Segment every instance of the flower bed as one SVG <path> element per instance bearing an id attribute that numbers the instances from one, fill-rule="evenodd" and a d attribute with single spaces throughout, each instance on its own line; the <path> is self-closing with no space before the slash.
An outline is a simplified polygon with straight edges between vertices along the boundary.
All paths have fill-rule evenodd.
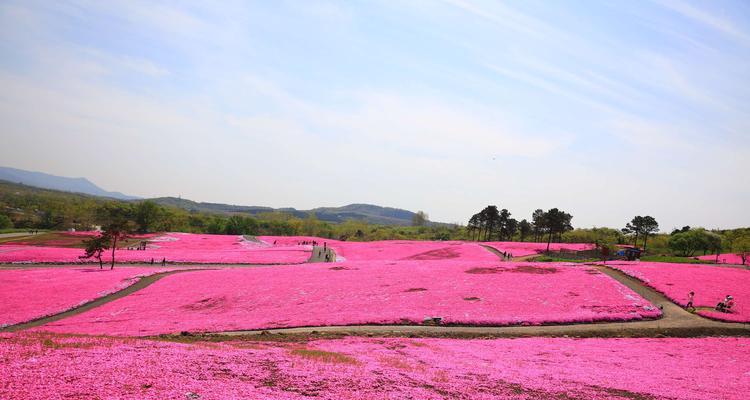
<path id="1" fill-rule="evenodd" d="M 750 270 L 740 268 L 724 267 L 702 264 L 686 264 L 635 262 L 620 262 L 612 264 L 606 264 L 642 281 L 649 286 L 657 290 L 676 303 L 682 306 L 686 306 L 688 293 L 693 290 L 695 294 L 694 306 L 699 307 L 713 307 L 727 295 L 732 295 L 735 299 L 735 308 L 732 313 L 724 313 L 705 310 L 698 311 L 699 314 L 710 318 L 735 322 L 750 322 Z"/>
<path id="2" fill-rule="evenodd" d="M 416 241 L 393 240 L 389 241 L 361 242 L 338 242 L 331 245 L 334 249 L 338 258 L 342 257 L 346 260 L 351 261 L 389 260 L 394 261 L 424 260 L 437 261 L 445 260 L 452 261 L 498 261 L 497 256 L 476 243 L 455 241 Z"/>
<path id="3" fill-rule="evenodd" d="M 152 259 L 159 264 L 163 258 L 170 262 L 195 263 L 232 263 L 255 264 L 285 264 L 302 263 L 309 259 L 312 249 L 308 246 L 269 246 L 264 243 L 245 240 L 241 235 L 212 235 L 177 233 L 169 233 L 149 240 L 147 250 L 135 250 L 119 249 L 116 253 L 116 260 L 122 262 L 133 262 L 150 263 Z M 69 248 L 8 245 L 0 245 L 0 263 L 72 263 L 81 262 L 80 257 L 83 253 L 83 249 Z M 106 253 L 103 258 L 107 260 L 110 253 Z M 93 258 L 85 262 L 96 262 Z"/>
<path id="4" fill-rule="evenodd" d="M 112 270 L 95 268 L 46 268 L 19 270 L 0 270 L 0 326 L 16 324 L 62 312 L 129 286 L 142 277 L 167 270 L 150 268 L 120 268 Z"/>
<path id="5" fill-rule="evenodd" d="M 519 257 L 543 253 L 547 248 L 547 243 L 523 242 L 483 242 L 482 244 L 492 247 L 502 252 L 512 253 L 513 257 Z M 588 250 L 594 249 L 594 244 L 584 243 L 550 243 L 549 249 L 553 252 L 567 251 L 572 252 Z"/>
<path id="6" fill-rule="evenodd" d="M 350 338 L 291 343 L 242 341 L 219 343 L 200 342 L 189 344 L 145 340 L 90 337 L 63 337 L 52 335 L 0 335 L 0 398 L 17 399 L 87 398 L 218 399 L 297 399 L 314 397 L 324 399 L 441 399 L 445 398 L 526 399 L 745 399 L 750 389 L 750 356 L 750 340 L 745 338 L 587 339 L 541 338 L 478 340 L 383 338 Z"/>
<path id="7" fill-rule="evenodd" d="M 723 264 L 743 265 L 742 259 L 739 255 L 732 253 L 722 253 L 724 254 L 719 254 L 718 259 L 718 263 Z M 717 262 L 717 257 L 714 253 L 714 255 L 708 255 L 696 257 L 699 259 L 713 262 Z M 746 260 L 746 265 L 748 262 Z M 750 257 L 747 258 L 750 259 Z"/>
<path id="8" fill-rule="evenodd" d="M 167 277 L 137 293 L 75 316 L 36 328 L 40 330 L 71 333 L 134 335 L 148 335 L 186 331 L 223 331 L 282 327 L 369 324 L 420 324 L 427 317 L 440 317 L 445 324 L 490 325 L 549 324 L 636 320 L 658 317 L 660 312 L 625 286 L 589 267 L 553 264 L 452 262 L 409 261 L 405 262 L 357 262 L 191 272 Z"/>

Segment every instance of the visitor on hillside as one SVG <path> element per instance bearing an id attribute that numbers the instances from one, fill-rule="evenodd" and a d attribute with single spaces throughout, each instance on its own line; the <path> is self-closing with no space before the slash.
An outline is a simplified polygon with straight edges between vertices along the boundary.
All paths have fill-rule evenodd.
<path id="1" fill-rule="evenodd" d="M 162 261 L 162 266 L 165 266 L 166 264 L 166 260 L 164 257 Z"/>
<path id="2" fill-rule="evenodd" d="M 150 264 L 153 265 L 154 265 L 154 258 L 151 258 L 151 260 Z"/>
<path id="3" fill-rule="evenodd" d="M 685 307 L 686 310 L 690 312 L 695 312 L 696 310 L 694 306 L 694 293 L 695 292 L 691 291 L 688 296 L 688 301 Z"/>
<path id="4" fill-rule="evenodd" d="M 715 309 L 718 311 L 728 313 L 734 305 L 734 301 L 732 296 L 731 295 L 727 295 L 724 300 L 718 303 Z"/>

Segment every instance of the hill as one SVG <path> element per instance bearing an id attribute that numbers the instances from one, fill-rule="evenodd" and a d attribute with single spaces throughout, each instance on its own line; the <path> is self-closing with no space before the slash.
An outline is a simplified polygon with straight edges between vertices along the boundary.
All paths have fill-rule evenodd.
<path id="1" fill-rule="evenodd" d="M 106 191 L 85 178 L 74 178 L 57 176 L 45 173 L 22 170 L 8 167 L 0 167 L 0 180 L 41 188 L 75 193 L 79 193 L 102 197 L 106 197 L 124 200 L 130 200 L 137 199 L 137 197 L 126 195 L 122 193 L 113 191 Z"/>
<path id="2" fill-rule="evenodd" d="M 162 197 L 150 199 L 158 204 L 180 208 L 188 211 L 197 212 L 225 214 L 243 214 L 256 215 L 261 213 L 278 212 L 286 213 L 299 218 L 305 218 L 312 213 L 319 219 L 326 222 L 339 223 L 348 220 L 362 220 L 372 224 L 410 226 L 415 212 L 406 210 L 367 204 L 352 204 L 340 207 L 321 207 L 308 210 L 298 210 L 294 208 L 275 208 L 260 206 L 245 206 L 216 203 L 196 202 L 186 199 L 171 197 Z"/>

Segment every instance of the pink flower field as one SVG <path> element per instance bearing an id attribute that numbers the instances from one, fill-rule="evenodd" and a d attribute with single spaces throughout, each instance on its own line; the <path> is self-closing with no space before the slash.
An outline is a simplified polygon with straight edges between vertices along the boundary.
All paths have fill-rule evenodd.
<path id="1" fill-rule="evenodd" d="M 169 269 L 139 268 L 120 268 L 113 270 L 101 270 L 97 268 L 77 268 L 44 268 L 21 270 L 0 270 L 0 327 L 19 323 L 62 312 L 79 305 L 122 289 L 134 283 L 141 277 L 168 270 Z"/>
<path id="2" fill-rule="evenodd" d="M 513 257 L 519 257 L 543 253 L 547 248 L 547 243 L 523 242 L 483 242 L 482 244 L 493 247 L 499 251 L 512 253 Z M 560 252 L 561 251 L 569 251 L 571 252 L 589 250 L 594 249 L 594 244 L 586 243 L 550 243 L 550 251 Z"/>
<path id="3" fill-rule="evenodd" d="M 731 314 L 705 310 L 698 310 L 699 314 L 710 318 L 734 322 L 750 322 L 750 270 L 731 267 L 723 267 L 701 264 L 682 264 L 635 262 L 619 262 L 608 265 L 638 279 L 662 293 L 676 303 L 682 306 L 686 306 L 688 293 L 693 290 L 695 294 L 694 306 L 699 307 L 713 307 L 727 295 L 732 295 L 735 299 L 735 309 Z"/>
<path id="4" fill-rule="evenodd" d="M 588 266 L 553 264 L 536 265 L 527 263 L 438 263 L 426 261 L 395 262 L 356 262 L 190 272 L 167 277 L 140 291 L 84 313 L 36 328 L 40 330 L 69 333 L 129 335 L 150 335 L 188 331 L 202 332 L 304 326 L 421 323 L 425 317 L 442 317 L 445 324 L 499 325 L 568 323 L 636 320 L 659 317 L 660 311 L 626 287 Z"/>
<path id="5" fill-rule="evenodd" d="M 116 260 L 123 262 L 138 262 L 147 263 L 154 259 L 158 264 L 163 258 L 169 262 L 192 263 L 210 263 L 223 264 L 230 263 L 253 264 L 287 264 L 302 263 L 308 260 L 311 254 L 311 247 L 294 245 L 272 246 L 262 242 L 249 241 L 238 235 L 213 235 L 178 233 L 169 233 L 156 237 L 150 237 L 147 250 L 142 251 L 121 249 L 116 252 Z M 0 263 L 73 263 L 82 262 L 79 258 L 83 253 L 83 249 L 71 248 L 12 245 L 0 245 Z M 108 259 L 109 254 L 105 254 L 104 259 Z M 86 262 L 96 262 L 93 258 Z"/>
<path id="6" fill-rule="evenodd" d="M 362 242 L 339 242 L 331 243 L 338 260 L 359 261 L 368 261 L 383 260 L 394 261 L 425 260 L 438 261 L 442 260 L 455 261 L 497 261 L 499 257 L 474 242 L 446 241 L 419 241 L 392 240 L 388 241 Z"/>
<path id="7" fill-rule="evenodd" d="M 726 253 L 722 254 L 719 254 L 718 259 L 718 263 L 724 264 L 743 265 L 742 260 L 740 256 L 736 254 L 732 253 Z M 716 262 L 717 258 L 715 254 L 713 255 L 699 256 L 698 259 Z M 750 257 L 747 258 L 750 259 Z"/>
<path id="8" fill-rule="evenodd" d="M 102 398 L 135 399 L 299 399 L 312 397 L 327 399 L 662 399 L 745 399 L 750 388 L 750 340 L 745 338 L 651 339 L 586 339 L 540 338 L 482 340 L 381 338 L 346 338 L 295 343 L 236 341 L 217 343 L 200 342 L 189 344 L 133 339 L 23 334 L 1 334 L 0 342 L 0 399 L 79 399 Z"/>

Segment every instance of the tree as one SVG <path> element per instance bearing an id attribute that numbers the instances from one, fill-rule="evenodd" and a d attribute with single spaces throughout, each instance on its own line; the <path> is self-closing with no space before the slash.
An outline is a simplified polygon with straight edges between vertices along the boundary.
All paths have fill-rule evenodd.
<path id="1" fill-rule="evenodd" d="M 571 224 L 572 216 L 569 214 L 556 208 L 553 208 L 544 213 L 543 222 L 548 234 L 548 238 L 546 251 L 549 252 L 549 249 L 552 238 L 554 234 L 562 235 L 562 233 L 573 229 Z"/>
<path id="2" fill-rule="evenodd" d="M 747 260 L 748 256 L 750 256 L 750 236 L 742 236 L 735 239 L 732 244 L 732 251 L 740 257 L 743 265 L 745 265 Z"/>
<path id="3" fill-rule="evenodd" d="M 481 227 L 480 216 L 481 218 L 480 213 L 476 213 L 470 218 L 467 225 L 467 229 L 469 233 L 472 240 L 478 240 L 478 233 L 480 231 Z M 477 235 L 476 239 L 474 239 L 474 233 L 477 233 Z"/>
<path id="4" fill-rule="evenodd" d="M 135 222 L 137 226 L 137 231 L 140 233 L 146 233 L 151 232 L 153 227 L 155 226 L 159 219 L 162 211 L 160 206 L 151 200 L 147 200 L 137 204 L 134 211 L 135 217 Z"/>
<path id="5" fill-rule="evenodd" d="M 716 240 L 718 235 L 708 232 L 701 228 L 696 229 L 692 229 L 686 232 L 681 232 L 670 235 L 668 245 L 677 255 L 682 256 L 690 257 L 694 256 L 697 250 L 711 248 L 716 245 Z M 719 247 L 720 245 L 720 236 L 719 238 Z"/>
<path id="6" fill-rule="evenodd" d="M 417 211 L 412 217 L 412 226 L 425 226 L 429 220 L 429 218 L 428 214 L 423 211 Z"/>
<path id="7" fill-rule="evenodd" d="M 98 218 L 102 223 L 102 228 L 104 240 L 107 240 L 111 249 L 111 269 L 113 269 L 115 264 L 115 252 L 117 248 L 117 243 L 127 238 L 129 234 L 135 230 L 134 215 L 133 209 L 131 205 L 113 202 L 103 204 L 97 211 Z"/>
<path id="8" fill-rule="evenodd" d="M 495 230 L 498 225 L 500 217 L 500 214 L 496 206 L 490 205 L 483 209 L 480 213 L 480 219 L 484 228 L 484 241 L 490 240 L 492 234 Z"/>
<path id="9" fill-rule="evenodd" d="M 645 249 L 646 251 L 647 240 L 650 235 L 659 231 L 659 226 L 657 221 L 653 217 L 649 216 L 644 216 L 646 217 L 642 217 L 640 227 L 640 232 L 643 236 L 644 240 L 643 245 L 643 249 L 645 253 Z"/>
<path id="10" fill-rule="evenodd" d="M 13 223 L 9 217 L 5 215 L 0 214 L 0 229 L 8 229 L 13 227 Z"/>
<path id="11" fill-rule="evenodd" d="M 515 218 L 509 218 L 503 222 L 500 229 L 500 233 L 502 238 L 501 240 L 512 240 L 512 238 L 515 234 L 517 232 L 519 223 Z"/>
<path id="12" fill-rule="evenodd" d="M 518 229 L 520 237 L 520 241 L 523 242 L 527 236 L 531 234 L 532 232 L 532 226 L 526 219 L 522 219 L 519 223 L 518 225 Z"/>
<path id="13" fill-rule="evenodd" d="M 642 216 L 635 216 L 632 221 L 627 223 L 625 227 L 622 230 L 623 233 L 627 235 L 634 234 L 634 246 L 637 246 L 638 239 L 640 232 L 640 228 Z"/>
<path id="14" fill-rule="evenodd" d="M 625 234 L 634 234 L 634 246 L 638 246 L 638 240 L 639 236 L 643 237 L 643 247 L 645 252 L 648 236 L 658 231 L 659 229 L 658 223 L 652 216 L 636 216 L 628 223 L 626 225 L 621 231 Z"/>
<path id="15" fill-rule="evenodd" d="M 233 215 L 226 221 L 226 225 L 224 227 L 224 233 L 230 235 L 234 235 L 257 234 L 258 229 L 258 223 L 254 218 L 246 216 L 238 215 Z"/>
<path id="16" fill-rule="evenodd" d="M 539 242 L 546 231 L 546 227 L 544 219 L 545 217 L 545 213 L 542 209 L 538 209 L 533 212 L 532 217 L 532 231 L 534 235 L 534 241 Z"/>
<path id="17" fill-rule="evenodd" d="M 82 259 L 95 258 L 99 261 L 100 269 L 104 268 L 103 267 L 103 263 L 102 256 L 105 250 L 109 248 L 110 243 L 109 238 L 103 235 L 97 235 L 97 236 L 83 241 L 85 246 L 85 255 L 78 257 Z"/>

